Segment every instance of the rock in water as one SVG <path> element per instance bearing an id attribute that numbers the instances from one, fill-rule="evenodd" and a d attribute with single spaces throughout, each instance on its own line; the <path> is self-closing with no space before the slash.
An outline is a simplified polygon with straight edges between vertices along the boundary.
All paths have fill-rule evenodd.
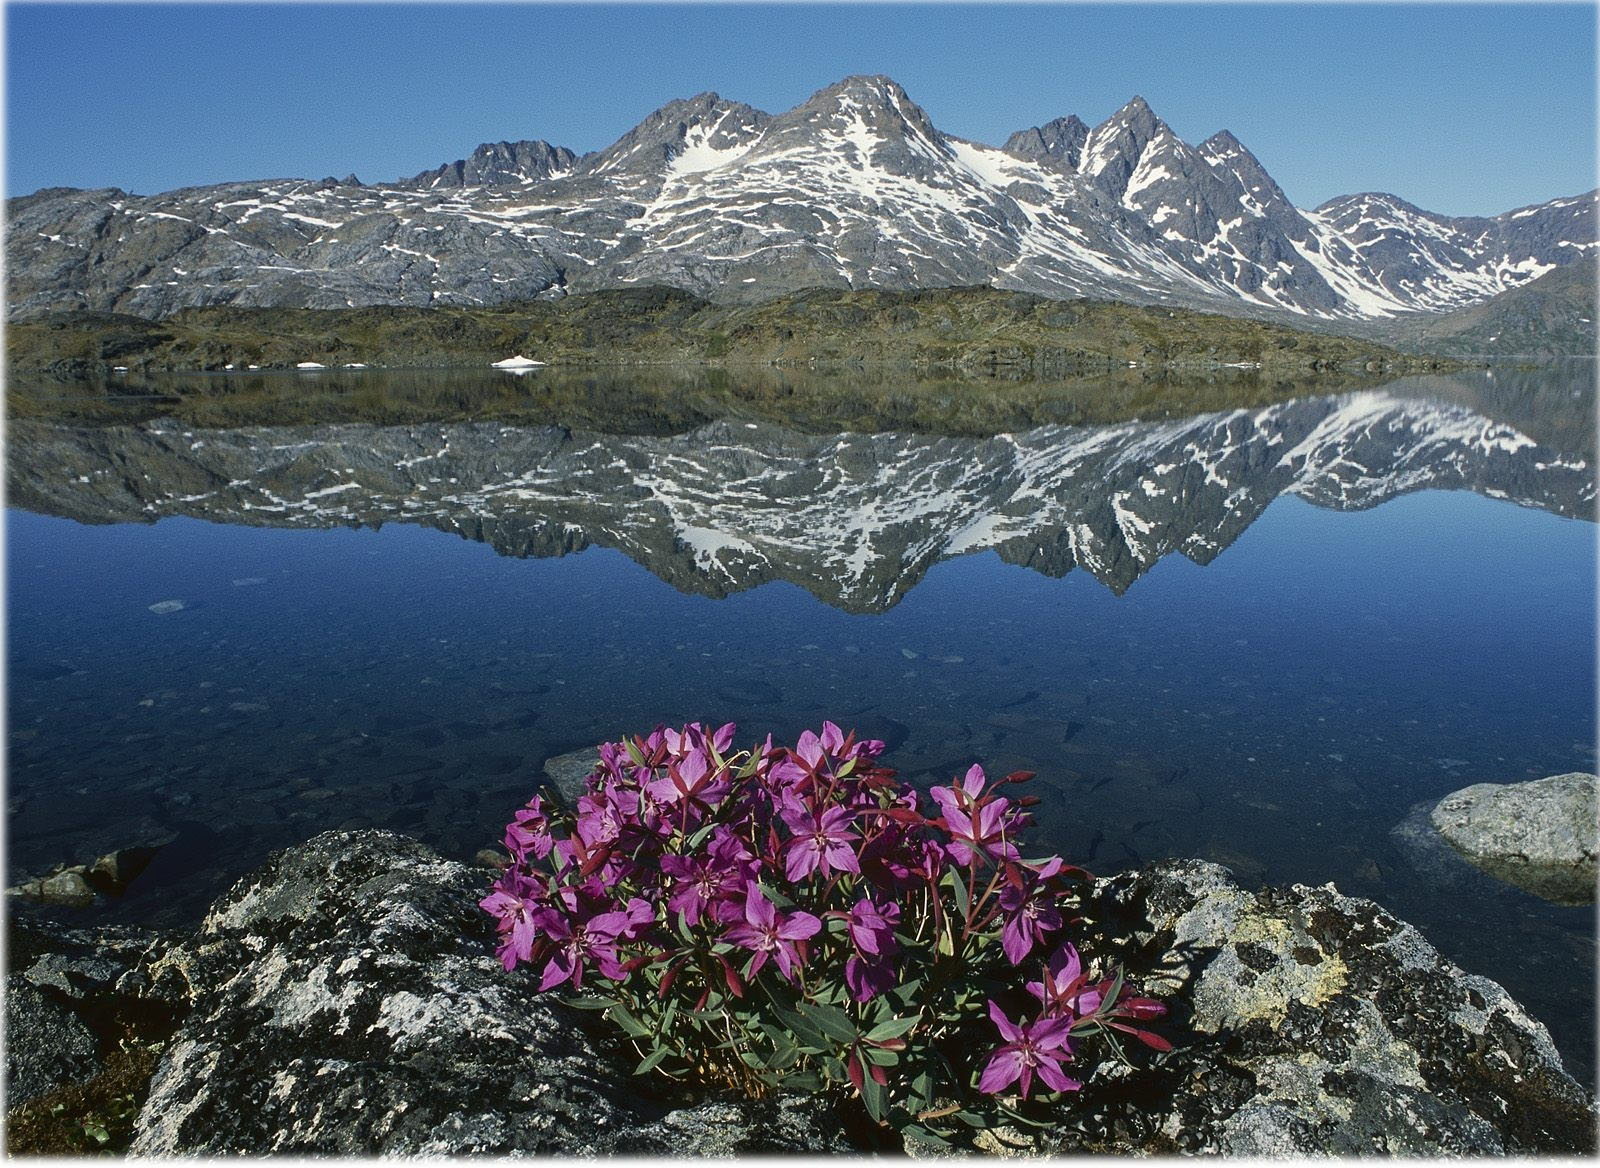
<path id="1" fill-rule="evenodd" d="M 576 807 L 577 801 L 584 793 L 586 779 L 600 764 L 598 748 L 592 746 L 549 758 L 543 764 L 544 777 L 551 788 L 570 807 Z"/>
<path id="2" fill-rule="evenodd" d="M 193 1008 L 163 1057 L 137 1125 L 134 1154 L 454 1155 L 485 1154 L 691 1156 L 848 1151 L 837 1127 L 810 1099 L 713 1102 L 678 1109 L 651 1098 L 648 1081 L 631 1076 L 631 1062 L 584 1032 L 582 1016 L 533 990 L 537 980 L 524 969 L 508 975 L 492 955 L 492 922 L 475 904 L 488 888 L 482 872 L 445 860 L 415 841 L 385 832 L 327 833 L 274 858 L 215 905 L 203 925 L 187 976 L 196 988 Z"/>
<path id="3" fill-rule="evenodd" d="M 166 614 L 182 610 L 187 607 L 185 601 L 178 599 L 170 599 L 157 602 L 148 606 L 149 611 L 156 614 Z"/>
<path id="4" fill-rule="evenodd" d="M 1597 776 L 1578 772 L 1507 785 L 1476 784 L 1443 797 L 1429 817 L 1442 836 L 1472 863 L 1490 875 L 1556 903 L 1572 905 L 1594 903 L 1597 872 Z"/>

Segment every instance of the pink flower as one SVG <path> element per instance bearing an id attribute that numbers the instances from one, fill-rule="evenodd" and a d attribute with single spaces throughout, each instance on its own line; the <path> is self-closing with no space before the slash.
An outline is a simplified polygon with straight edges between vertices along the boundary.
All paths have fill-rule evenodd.
<path id="1" fill-rule="evenodd" d="M 833 807 L 819 813 L 796 813 L 790 810 L 783 811 L 783 819 L 795 836 L 786 844 L 785 875 L 790 882 L 798 882 L 819 869 L 825 878 L 836 871 L 860 874 L 860 865 L 852 845 L 860 838 L 849 829 L 854 816 L 843 808 Z"/>
<path id="2" fill-rule="evenodd" d="M 815 935 L 821 928 L 821 921 L 812 914 L 797 911 L 785 917 L 761 892 L 756 884 L 752 883 L 747 887 L 744 921 L 730 925 L 725 936 L 727 940 L 755 953 L 747 975 L 753 977 L 771 955 L 785 976 L 791 978 L 802 961 L 796 942 Z"/>
<path id="3" fill-rule="evenodd" d="M 980 1078 L 977 1089 L 987 1094 L 998 1094 L 1013 1082 L 1019 1082 L 1020 1097 L 1027 1099 L 1035 1072 L 1054 1092 L 1078 1090 L 1082 1083 L 1067 1076 L 1062 1069 L 1062 1061 L 1071 1059 L 1068 1020 L 1046 1016 L 1020 1026 L 1011 1022 L 996 1003 L 990 1000 L 988 1005 L 991 1019 L 1006 1042 L 993 1052 Z"/>
<path id="4" fill-rule="evenodd" d="M 1002 948 L 1013 965 L 1020 964 L 1038 943 L 1042 943 L 1048 934 L 1062 928 L 1063 920 L 1056 903 L 1056 893 L 1049 881 L 1063 868 L 1059 857 L 1053 857 L 1036 871 L 1027 868 L 1021 888 L 1008 884 L 1000 892 L 1000 907 L 1007 914 L 1002 933 Z"/>
<path id="5" fill-rule="evenodd" d="M 896 947 L 894 932 L 899 923 L 901 915 L 900 905 L 891 902 L 888 906 L 878 907 L 868 898 L 864 898 L 848 913 L 848 931 L 853 943 L 861 954 L 874 957 L 891 955 Z"/>

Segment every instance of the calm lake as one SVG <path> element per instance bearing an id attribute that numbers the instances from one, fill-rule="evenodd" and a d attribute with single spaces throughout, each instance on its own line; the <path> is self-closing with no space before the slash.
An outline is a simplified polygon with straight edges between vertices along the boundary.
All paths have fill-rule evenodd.
<path id="1" fill-rule="evenodd" d="M 332 827 L 389 826 L 468 860 L 536 788 L 545 758 L 664 722 L 737 720 L 742 741 L 834 721 L 888 741 L 888 762 L 924 784 L 981 764 L 1039 771 L 1036 840 L 1101 874 L 1167 856 L 1224 862 L 1243 883 L 1325 883 L 1380 901 L 1468 970 L 1499 980 L 1550 1028 L 1575 1074 L 1593 1080 L 1594 909 L 1558 907 L 1491 880 L 1399 829 L 1416 806 L 1474 782 L 1509 782 L 1595 767 L 1596 579 L 1593 364 L 1407 380 L 1348 392 L 1237 379 L 1178 389 L 1125 380 L 1050 390 L 985 388 L 980 409 L 956 386 L 765 384 L 410 373 L 13 387 L 7 471 L 8 883 L 131 845 L 169 841 L 125 896 L 72 918 L 183 926 L 268 852 Z"/>

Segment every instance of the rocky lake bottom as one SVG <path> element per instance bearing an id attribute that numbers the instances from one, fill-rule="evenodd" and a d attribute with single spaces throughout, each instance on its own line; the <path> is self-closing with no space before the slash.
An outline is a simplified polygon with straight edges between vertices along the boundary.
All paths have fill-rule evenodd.
<path id="1" fill-rule="evenodd" d="M 331 828 L 389 827 L 468 860 L 537 787 L 545 759 L 662 722 L 738 721 L 742 741 L 835 721 L 888 742 L 887 762 L 922 785 L 982 765 L 1039 771 L 1036 840 L 1102 875 L 1173 856 L 1222 862 L 1245 885 L 1331 882 L 1406 919 L 1460 967 L 1499 981 L 1549 1027 L 1572 1073 L 1594 1082 L 1594 909 L 1558 906 L 1497 882 L 1397 831 L 1418 808 L 1470 783 L 1515 781 L 1595 768 L 1594 475 L 1588 446 L 1537 416 L 1392 387 L 1159 421 L 1041 427 L 985 438 L 896 433 L 811 435 L 740 419 L 645 437 L 503 422 L 378 425 L 362 421 L 207 429 L 159 418 L 113 425 L 29 419 L 12 425 L 8 477 L 8 884 L 124 847 L 161 846 L 126 892 L 66 919 L 183 926 L 268 853 Z"/>

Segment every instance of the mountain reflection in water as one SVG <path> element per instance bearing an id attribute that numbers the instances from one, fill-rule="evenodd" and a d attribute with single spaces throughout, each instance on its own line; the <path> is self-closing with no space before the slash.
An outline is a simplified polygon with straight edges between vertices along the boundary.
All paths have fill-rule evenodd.
<path id="1" fill-rule="evenodd" d="M 717 422 L 675 436 L 639 436 L 479 422 L 377 426 L 355 424 L 203 430 L 160 419 L 134 426 L 78 427 L 19 419 L 10 426 L 9 497 L 19 507 L 87 522 L 149 522 L 177 514 L 236 524 L 309 528 L 406 522 L 455 532 L 515 557 L 561 555 L 594 545 L 614 547 L 684 591 L 720 597 L 773 580 L 787 580 L 844 612 L 884 612 L 943 559 L 992 548 L 1002 559 L 1057 578 L 1080 566 L 1118 594 L 1173 551 L 1208 564 L 1280 495 L 1294 494 L 1320 506 L 1355 510 L 1419 488 L 1465 489 L 1570 516 L 1589 514 L 1595 498 L 1591 458 L 1550 447 L 1462 405 L 1375 390 L 1153 422 L 1047 427 L 983 438 L 886 433 L 811 435 L 756 422 Z"/>
<path id="2" fill-rule="evenodd" d="M 1545 1023 L 1580 1074 L 1592 1066 L 1594 915 L 1551 905 L 1409 848 L 1391 832 L 1417 804 L 1460 787 L 1594 767 L 1594 648 L 1592 364 L 1567 374 L 1497 370 L 1340 393 L 1194 392 L 1204 409 L 1181 417 L 1146 411 L 1132 382 L 1098 387 L 1079 405 L 1045 395 L 1026 410 L 1028 424 L 985 435 L 876 424 L 817 432 L 752 409 L 714 422 L 678 388 L 639 388 L 640 413 L 675 420 L 631 434 L 574 390 L 555 408 L 480 419 L 391 417 L 382 403 L 295 423 L 279 411 L 207 426 L 194 399 L 122 400 L 91 394 L 62 410 L 15 409 L 8 426 L 8 882 L 134 844 L 169 841 L 123 899 L 95 908 L 96 919 L 184 924 L 268 851 L 333 827 L 382 826 L 413 834 L 463 860 L 496 838 L 550 756 L 665 720 L 736 720 L 744 735 L 792 735 L 829 717 L 890 742 L 890 762 L 918 784 L 947 778 L 971 764 L 1038 771 L 1040 843 L 1103 873 L 1169 855 L 1227 862 L 1245 882 L 1326 882 L 1385 903 L 1466 968 L 1501 981 Z M 339 382 L 360 398 L 384 376 Z"/>

